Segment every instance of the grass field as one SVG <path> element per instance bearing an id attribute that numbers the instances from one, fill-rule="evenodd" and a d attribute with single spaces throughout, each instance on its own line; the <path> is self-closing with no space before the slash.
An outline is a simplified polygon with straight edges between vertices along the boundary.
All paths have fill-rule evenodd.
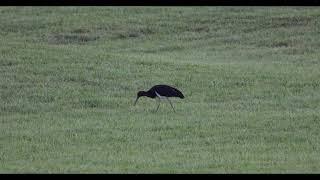
<path id="1" fill-rule="evenodd" d="M 0 7 L 0 173 L 320 173 L 320 9 L 316 7 Z M 158 112 L 153 112 L 157 105 L 154 99 L 142 98 L 133 106 L 138 90 L 146 90 L 156 84 L 167 84 L 175 86 L 185 94 L 185 99 L 171 99 L 177 112 L 175 114 L 167 102 L 162 103 Z"/>

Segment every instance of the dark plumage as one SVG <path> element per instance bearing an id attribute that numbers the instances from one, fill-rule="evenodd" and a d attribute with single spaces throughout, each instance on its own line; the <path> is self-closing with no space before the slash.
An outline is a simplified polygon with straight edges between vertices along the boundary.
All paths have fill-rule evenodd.
<path id="1" fill-rule="evenodd" d="M 154 98 L 158 97 L 159 101 L 159 102 L 158 106 L 156 110 L 157 112 L 160 105 L 160 99 L 167 99 L 169 102 L 174 111 L 175 111 L 173 107 L 171 102 L 168 97 L 178 97 L 182 99 L 184 98 L 184 94 L 183 96 L 182 92 L 175 88 L 167 85 L 155 85 L 147 91 L 139 91 L 137 94 L 137 98 L 134 104 L 135 105 L 140 97 L 145 96 L 150 98 Z"/>

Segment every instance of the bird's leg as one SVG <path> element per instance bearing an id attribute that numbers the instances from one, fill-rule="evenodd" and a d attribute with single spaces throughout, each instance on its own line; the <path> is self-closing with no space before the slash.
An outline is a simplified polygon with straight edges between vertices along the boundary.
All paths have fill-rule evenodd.
<path id="1" fill-rule="evenodd" d="M 166 98 L 169 102 L 174 112 L 175 112 L 175 110 L 171 102 L 167 96 Z"/>
<path id="2" fill-rule="evenodd" d="M 157 108 L 155 112 L 157 112 L 159 108 L 160 104 L 160 100 L 161 101 L 159 97 L 158 99 L 158 103 L 159 101 Z"/>

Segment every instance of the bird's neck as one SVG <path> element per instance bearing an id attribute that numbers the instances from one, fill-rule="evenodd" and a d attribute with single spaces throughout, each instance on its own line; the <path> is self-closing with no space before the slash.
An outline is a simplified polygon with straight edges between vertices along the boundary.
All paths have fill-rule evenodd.
<path id="1" fill-rule="evenodd" d="M 143 91 L 142 96 L 144 96 L 151 97 L 151 93 L 147 91 Z"/>

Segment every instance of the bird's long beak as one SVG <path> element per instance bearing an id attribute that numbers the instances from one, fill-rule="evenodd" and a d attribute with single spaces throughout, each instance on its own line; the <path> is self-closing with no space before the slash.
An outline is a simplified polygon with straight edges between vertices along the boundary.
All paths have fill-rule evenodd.
<path id="1" fill-rule="evenodd" d="M 134 107 L 135 106 L 139 98 L 140 97 L 137 97 L 134 103 Z"/>

